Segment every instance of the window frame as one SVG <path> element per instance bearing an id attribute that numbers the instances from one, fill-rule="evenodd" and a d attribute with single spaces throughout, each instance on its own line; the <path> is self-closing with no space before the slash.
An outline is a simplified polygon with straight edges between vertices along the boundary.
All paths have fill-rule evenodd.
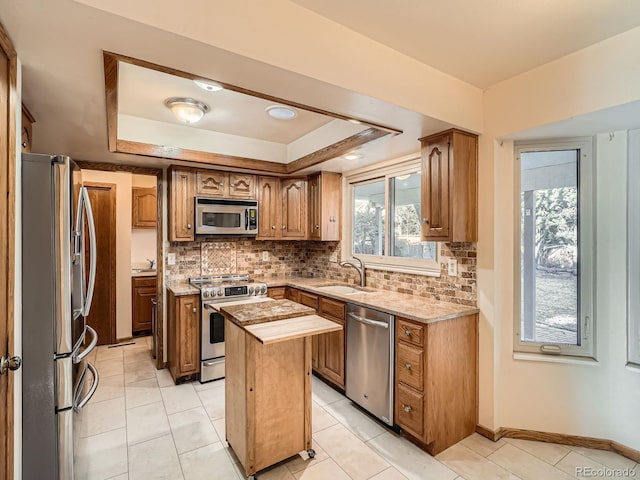
<path id="1" fill-rule="evenodd" d="M 343 177 L 343 188 L 345 201 L 343 207 L 343 247 L 341 251 L 341 260 L 347 260 L 353 257 L 353 237 L 352 233 L 353 223 L 354 186 L 384 180 L 385 184 L 385 255 L 354 254 L 364 262 L 366 268 L 429 276 L 441 276 L 439 241 L 437 243 L 435 260 L 404 257 L 394 257 L 389 255 L 391 242 L 390 235 L 390 226 L 391 204 L 389 182 L 390 178 L 422 171 L 422 163 L 420 155 L 416 154 L 350 172 Z"/>
<path id="2" fill-rule="evenodd" d="M 596 359 L 595 282 L 596 254 L 595 246 L 596 230 L 596 167 L 594 141 L 593 137 L 519 141 L 514 143 L 515 170 L 514 175 L 514 291 L 513 352 L 560 356 L 588 357 Z M 578 229 L 579 244 L 578 259 L 578 300 L 580 345 L 567 345 L 551 343 L 525 342 L 521 341 L 521 303 L 522 299 L 521 262 L 521 153 L 552 151 L 555 150 L 578 150 Z M 553 346 L 554 351 L 544 351 L 542 346 Z"/>
<path id="3" fill-rule="evenodd" d="M 627 361 L 629 366 L 640 367 L 640 299 L 637 294 L 640 284 L 640 219 L 636 214 L 635 219 L 632 213 L 632 206 L 637 205 L 640 200 L 640 190 L 636 188 L 636 182 L 640 177 L 640 164 L 637 160 L 640 156 L 640 130 L 630 130 L 628 134 L 627 185 Z"/>

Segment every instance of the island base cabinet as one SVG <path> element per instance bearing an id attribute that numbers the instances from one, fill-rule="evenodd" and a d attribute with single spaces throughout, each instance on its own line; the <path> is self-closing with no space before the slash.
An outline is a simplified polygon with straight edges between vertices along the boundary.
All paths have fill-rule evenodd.
<path id="1" fill-rule="evenodd" d="M 225 320 L 226 364 L 225 394 L 226 398 L 225 405 L 226 438 L 248 476 L 299 453 L 311 449 L 311 337 L 297 338 L 277 343 L 264 344 L 229 320 Z"/>

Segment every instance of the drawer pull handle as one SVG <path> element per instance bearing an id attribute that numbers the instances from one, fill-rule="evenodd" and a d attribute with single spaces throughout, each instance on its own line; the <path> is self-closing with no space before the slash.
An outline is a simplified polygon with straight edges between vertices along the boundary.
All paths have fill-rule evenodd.
<path id="1" fill-rule="evenodd" d="M 192 311 L 194 312 L 192 313 L 197 313 L 197 308 L 195 307 L 193 307 Z"/>
<path id="2" fill-rule="evenodd" d="M 403 405 L 403 408 L 406 413 L 410 413 L 412 410 L 411 406 L 407 405 Z"/>
<path id="3" fill-rule="evenodd" d="M 271 229 L 274 230 L 276 229 L 276 226 L 274 225 L 272 225 Z"/>
<path id="4" fill-rule="evenodd" d="M 410 363 L 406 363 L 405 366 L 405 367 L 407 370 L 411 370 L 412 366 Z"/>
<path id="5" fill-rule="evenodd" d="M 406 336 L 411 336 L 412 334 L 411 330 L 407 329 L 406 328 L 404 332 Z"/>

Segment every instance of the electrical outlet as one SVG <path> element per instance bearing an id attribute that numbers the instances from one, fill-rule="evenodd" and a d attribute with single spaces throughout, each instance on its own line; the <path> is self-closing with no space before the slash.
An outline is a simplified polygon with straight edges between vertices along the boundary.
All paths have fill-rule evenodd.
<path id="1" fill-rule="evenodd" d="M 449 258 L 448 261 L 448 275 L 451 276 L 457 276 L 458 274 L 457 264 L 457 260 L 454 258 Z"/>
<path id="2" fill-rule="evenodd" d="M 263 251 L 262 254 L 262 261 L 268 261 L 269 259 L 269 252 L 267 251 Z"/>
<path id="3" fill-rule="evenodd" d="M 172 266 L 176 264 L 176 258 L 175 253 L 169 253 L 167 256 L 167 265 Z"/>
<path id="4" fill-rule="evenodd" d="M 330 262 L 337 263 L 338 261 L 337 254 L 338 253 L 335 252 L 331 253 L 329 260 Z"/>

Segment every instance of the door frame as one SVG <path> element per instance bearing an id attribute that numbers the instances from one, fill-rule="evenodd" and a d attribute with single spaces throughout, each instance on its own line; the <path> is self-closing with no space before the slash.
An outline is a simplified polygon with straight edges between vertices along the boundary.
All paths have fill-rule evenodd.
<path id="1" fill-rule="evenodd" d="M 75 161 L 82 169 L 113 172 L 120 172 L 144 175 L 156 176 L 157 180 L 156 188 L 157 196 L 157 276 L 156 298 L 158 303 L 156 307 L 156 330 L 155 335 L 158 354 L 156 360 L 156 369 L 162 369 L 166 367 L 164 360 L 164 278 L 163 232 L 164 230 L 163 223 L 164 197 L 164 172 L 163 168 L 142 167 L 131 165 L 84 161 Z"/>
<path id="2" fill-rule="evenodd" d="M 17 54 L 11 40 L 0 22 L 0 47 L 9 60 L 8 82 L 9 92 L 6 125 L 2 125 L 2 135 L 7 134 L 7 163 L 0 162 L 0 179 L 2 180 L 0 200 L 0 205 L 5 204 L 7 213 L 0 229 L 0 245 L 2 249 L 0 253 L 0 275 L 4 276 L 6 284 L 1 295 L 6 297 L 6 303 L 0 312 L 0 322 L 6 322 L 7 342 L 7 350 L 0 344 L 0 355 L 15 353 L 15 263 L 16 177 L 17 133 L 17 112 L 18 104 L 17 81 Z M 8 373 L 7 398 L 6 408 L 0 408 L 0 415 L 6 415 L 6 429 L 0 433 L 3 437 L 2 443 L 6 444 L 6 458 L 2 458 L 0 464 L 4 464 L 0 469 L 0 479 L 14 479 L 14 454 L 15 444 L 14 421 L 14 389 L 15 375 Z"/>
<path id="3" fill-rule="evenodd" d="M 112 183 L 94 182 L 93 181 L 83 182 L 84 187 L 102 189 L 109 189 L 110 193 L 109 200 L 112 206 L 110 223 L 112 227 L 112 234 L 109 240 L 111 250 L 113 253 L 110 263 L 110 272 L 111 302 L 112 307 L 110 315 L 110 333 L 109 344 L 117 343 L 116 324 L 117 326 L 117 298 L 116 293 L 117 261 L 116 237 L 117 191 L 117 185 Z"/>

